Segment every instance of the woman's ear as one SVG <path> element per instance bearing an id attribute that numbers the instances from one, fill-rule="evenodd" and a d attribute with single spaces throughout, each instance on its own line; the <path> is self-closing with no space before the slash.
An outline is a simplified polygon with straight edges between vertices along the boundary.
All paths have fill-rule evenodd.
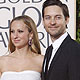
<path id="1" fill-rule="evenodd" d="M 29 34 L 29 40 L 28 43 L 30 47 L 32 44 L 33 37 L 33 33 L 32 30 Z"/>
<path id="2" fill-rule="evenodd" d="M 29 35 L 29 38 L 30 36 L 33 40 L 33 32 L 31 31 Z"/>

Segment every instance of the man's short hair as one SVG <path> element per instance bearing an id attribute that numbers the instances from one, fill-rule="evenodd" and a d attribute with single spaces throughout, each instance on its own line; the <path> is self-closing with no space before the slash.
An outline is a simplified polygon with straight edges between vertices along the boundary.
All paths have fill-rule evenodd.
<path id="1" fill-rule="evenodd" d="M 69 11 L 67 5 L 62 3 L 60 0 L 47 0 L 43 3 L 42 12 L 42 16 L 44 19 L 44 9 L 49 6 L 55 6 L 53 5 L 59 6 L 62 10 L 63 14 L 65 17 L 66 20 L 66 17 L 69 17 Z"/>

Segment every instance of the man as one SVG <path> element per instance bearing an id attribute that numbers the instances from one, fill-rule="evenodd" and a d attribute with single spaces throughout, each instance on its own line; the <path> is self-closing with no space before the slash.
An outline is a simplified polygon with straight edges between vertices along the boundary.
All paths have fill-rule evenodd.
<path id="1" fill-rule="evenodd" d="M 46 0 L 43 4 L 42 12 L 43 22 L 45 29 L 50 35 L 52 42 L 52 46 L 50 46 L 47 48 L 43 64 L 42 73 L 42 80 L 80 80 L 80 44 L 79 44 L 75 41 L 72 39 L 71 39 L 70 35 L 66 31 L 67 25 L 69 21 L 69 13 L 67 5 L 62 3 L 61 1 L 57 0 Z M 51 53 L 52 53 L 50 58 L 49 55 L 50 57 L 50 52 Z"/>

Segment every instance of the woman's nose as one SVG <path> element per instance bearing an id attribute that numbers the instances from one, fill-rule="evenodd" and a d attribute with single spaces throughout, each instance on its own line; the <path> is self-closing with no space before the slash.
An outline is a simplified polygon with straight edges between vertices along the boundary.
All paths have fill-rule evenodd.
<path id="1" fill-rule="evenodd" d="M 15 39 L 18 38 L 18 34 L 19 33 L 15 32 L 14 37 Z"/>

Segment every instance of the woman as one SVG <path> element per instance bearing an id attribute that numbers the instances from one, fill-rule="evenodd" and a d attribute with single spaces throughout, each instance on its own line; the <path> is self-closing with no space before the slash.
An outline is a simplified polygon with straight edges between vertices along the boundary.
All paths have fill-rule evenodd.
<path id="1" fill-rule="evenodd" d="M 42 70 L 43 56 L 41 54 L 40 46 L 39 42 L 38 37 L 36 26 L 33 20 L 29 17 L 24 15 L 25 16 L 19 16 L 13 19 L 10 24 L 10 31 L 9 29 L 10 33 L 9 45 L 9 49 L 8 49 L 10 54 L 9 55 L 1 56 L 0 59 L 0 70 L 1 80 L 40 80 L 41 78 L 40 79 L 40 74 Z"/>

